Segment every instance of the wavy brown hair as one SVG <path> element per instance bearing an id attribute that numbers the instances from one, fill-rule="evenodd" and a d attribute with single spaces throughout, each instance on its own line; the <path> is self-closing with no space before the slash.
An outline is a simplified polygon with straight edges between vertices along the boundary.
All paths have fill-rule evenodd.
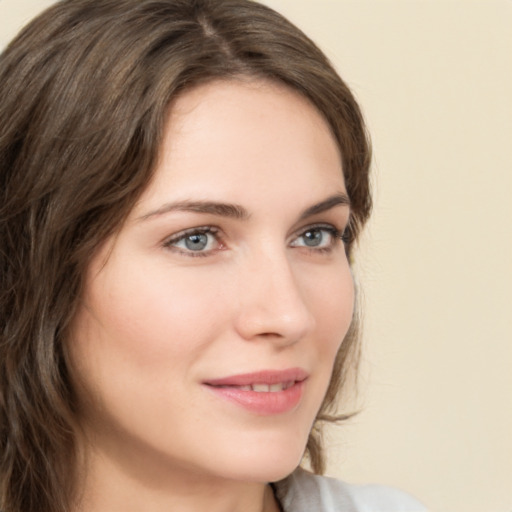
<path id="1" fill-rule="evenodd" d="M 351 205 L 349 253 L 371 210 L 368 176 L 370 151 L 362 116 L 354 97 L 320 50 L 302 32 L 274 11 L 250 0 L 62 0 L 26 26 L 0 56 L 0 506 L 3 512 L 65 512 L 69 507 L 77 465 L 75 437 L 75 402 L 65 357 L 64 334 L 76 310 L 86 269 L 97 248 L 119 227 L 153 176 L 170 104 L 180 93 L 200 84 L 217 79 L 260 78 L 283 83 L 307 97 L 329 123 L 341 151 L 345 181 Z M 341 347 L 329 389 L 317 421 L 332 414 L 341 385 L 358 346 L 355 321 Z M 306 448 L 313 469 L 321 473 L 323 462 L 316 424 Z"/>

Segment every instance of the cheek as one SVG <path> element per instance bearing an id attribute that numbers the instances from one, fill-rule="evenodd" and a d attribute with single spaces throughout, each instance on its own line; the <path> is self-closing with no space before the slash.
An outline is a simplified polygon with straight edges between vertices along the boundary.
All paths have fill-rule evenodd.
<path id="1" fill-rule="evenodd" d="M 211 334 L 222 308 L 212 286 L 205 286 L 201 279 L 191 280 L 178 273 L 158 271 L 147 266 L 144 273 L 128 267 L 106 275 L 90 289 L 86 302 L 102 334 L 115 349 L 119 350 L 141 362 L 173 358 L 178 354 L 187 353 L 191 354 L 205 342 Z"/>
<path id="2" fill-rule="evenodd" d="M 320 401 L 322 402 L 330 384 L 333 370 L 337 355 L 350 327 L 354 315 L 355 295 L 355 291 L 352 273 L 348 265 L 325 284 L 325 293 L 318 296 L 319 314 L 318 319 L 323 330 L 325 342 L 323 345 L 321 355 L 324 364 L 328 370 L 323 373 L 323 382 L 321 386 L 323 390 Z"/>
<path id="3" fill-rule="evenodd" d="M 195 366 L 205 349 L 218 334 L 222 323 L 221 316 L 225 309 L 211 286 L 204 287 L 204 281 L 186 279 L 170 272 L 162 272 L 148 266 L 144 274 L 131 266 L 110 265 L 90 281 L 84 297 L 83 304 L 75 319 L 69 344 L 70 361 L 75 371 L 82 397 L 97 397 L 93 400 L 112 408 L 130 406 L 127 402 L 145 404 L 150 412 L 152 403 L 160 404 L 168 401 L 170 389 L 179 392 L 193 379 Z"/>
<path id="4" fill-rule="evenodd" d="M 105 425 L 121 434 L 132 433 L 143 438 L 165 439 L 171 430 L 178 438 L 184 425 L 201 421 L 196 411 L 189 406 L 201 358 L 221 329 L 219 317 L 223 309 L 218 300 L 199 289 L 176 277 L 172 280 L 152 269 L 142 274 L 126 268 L 118 269 L 124 279 L 118 279 L 117 269 L 110 268 L 91 283 L 84 298 L 84 305 L 78 313 L 73 326 L 74 335 L 69 341 L 69 355 L 79 399 L 82 423 L 102 434 Z M 182 422 L 176 421 L 175 416 L 181 418 L 180 413 L 187 419 Z"/>
<path id="5" fill-rule="evenodd" d="M 320 339 L 326 340 L 322 345 L 324 353 L 333 357 L 338 350 L 347 332 L 353 317 L 355 294 L 353 278 L 348 264 L 344 263 L 332 267 L 328 272 L 318 273 L 313 279 L 309 279 L 305 287 L 304 295 L 307 299 L 310 309 L 314 314 Z"/>
<path id="6" fill-rule="evenodd" d="M 351 324 L 354 308 L 354 283 L 348 264 L 341 263 L 331 267 L 322 269 L 304 279 L 304 295 L 308 301 L 308 305 L 315 318 L 316 329 L 311 339 L 303 345 L 303 349 L 309 351 L 310 359 L 314 361 L 315 372 L 310 379 L 309 393 L 305 402 L 304 413 L 308 419 L 307 425 L 312 425 L 324 400 L 330 384 L 337 355 Z M 309 430 L 303 434 L 307 437 Z"/>

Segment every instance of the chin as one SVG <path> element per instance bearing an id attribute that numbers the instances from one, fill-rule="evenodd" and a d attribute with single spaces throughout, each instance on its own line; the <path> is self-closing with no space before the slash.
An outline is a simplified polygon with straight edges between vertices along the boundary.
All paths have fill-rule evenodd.
<path id="1" fill-rule="evenodd" d="M 289 475 L 298 467 L 302 460 L 307 440 L 307 436 L 299 443 L 294 440 L 292 434 L 285 440 L 266 440 L 262 439 L 243 450 L 239 450 L 237 454 L 231 459 L 232 464 L 232 478 L 248 482 L 273 482 L 281 480 Z"/>

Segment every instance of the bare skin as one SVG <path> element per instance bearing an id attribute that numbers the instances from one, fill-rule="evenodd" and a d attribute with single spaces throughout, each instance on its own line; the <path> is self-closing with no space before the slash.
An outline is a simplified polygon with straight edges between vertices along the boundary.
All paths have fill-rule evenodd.
<path id="1" fill-rule="evenodd" d="M 338 148 L 324 119 L 308 101 L 280 84 L 240 81 L 210 83 L 186 93 L 173 105 L 156 174 L 120 230 L 96 255 L 88 269 L 82 303 L 74 322 L 68 349 L 80 403 L 81 447 L 85 460 L 76 512 L 201 512 L 277 512 L 279 508 L 268 483 L 287 477 L 299 464 L 312 426 L 328 386 L 334 360 L 352 318 L 354 295 L 352 277 L 341 237 L 351 215 Z M 240 375 L 250 375 L 256 381 L 244 384 L 215 385 L 216 381 Z M 243 399 L 234 401 L 226 389 L 235 390 Z"/>

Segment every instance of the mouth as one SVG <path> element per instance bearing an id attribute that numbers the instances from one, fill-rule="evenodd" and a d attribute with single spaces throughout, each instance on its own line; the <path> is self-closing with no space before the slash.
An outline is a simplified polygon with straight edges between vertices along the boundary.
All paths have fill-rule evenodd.
<path id="1" fill-rule="evenodd" d="M 218 386 L 214 386 L 212 387 L 225 388 L 233 388 L 238 389 L 242 391 L 252 391 L 260 393 L 276 392 L 280 392 L 288 389 L 295 385 L 297 381 L 288 381 L 275 384 L 256 383 L 247 385 L 235 386 L 224 385 Z"/>
<path id="2" fill-rule="evenodd" d="M 257 372 L 236 375 L 224 378 L 207 381 L 203 383 L 207 389 L 219 397 L 230 402 L 236 406 L 240 406 L 246 410 L 259 415 L 273 415 L 288 412 L 296 408 L 300 402 L 302 398 L 306 382 L 309 376 L 307 372 L 301 369 L 294 368 L 281 371 L 266 370 Z"/>

